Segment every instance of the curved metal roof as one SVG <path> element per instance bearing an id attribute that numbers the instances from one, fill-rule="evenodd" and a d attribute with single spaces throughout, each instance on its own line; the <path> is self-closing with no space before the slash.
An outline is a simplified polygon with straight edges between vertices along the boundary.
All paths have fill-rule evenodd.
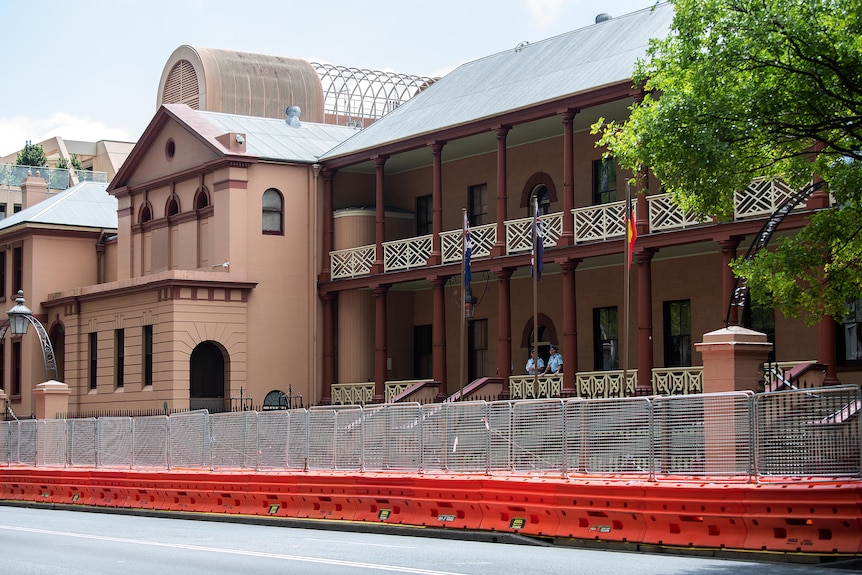
<path id="1" fill-rule="evenodd" d="M 176 49 L 165 64 L 159 84 L 157 104 L 185 103 L 194 109 L 272 118 L 282 118 L 287 107 L 293 105 L 301 107 L 305 119 L 316 122 L 323 122 L 323 93 L 320 80 L 314 68 L 305 60 L 184 45 Z"/>

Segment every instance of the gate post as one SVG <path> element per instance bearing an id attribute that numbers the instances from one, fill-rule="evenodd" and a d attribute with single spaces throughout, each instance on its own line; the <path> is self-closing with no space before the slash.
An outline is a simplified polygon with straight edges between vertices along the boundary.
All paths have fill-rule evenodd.
<path id="1" fill-rule="evenodd" d="M 703 392 L 708 393 L 750 390 L 756 392 L 760 391 L 759 384 L 763 375 L 762 368 L 773 346 L 767 339 L 767 335 L 739 326 L 729 326 L 703 335 L 703 342 L 695 345 L 696 349 L 702 354 L 703 366 Z"/>

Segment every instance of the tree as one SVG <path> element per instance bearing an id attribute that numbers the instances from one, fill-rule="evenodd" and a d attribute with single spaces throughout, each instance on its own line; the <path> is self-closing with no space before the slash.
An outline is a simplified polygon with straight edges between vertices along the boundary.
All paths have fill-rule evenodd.
<path id="1" fill-rule="evenodd" d="M 802 316 L 812 324 L 825 314 L 843 318 L 847 302 L 862 296 L 862 42 L 862 0 L 671 0 L 676 9 L 671 34 L 651 44 L 647 59 L 638 64 L 632 78 L 646 93 L 625 122 L 595 123 L 593 133 L 602 132 L 598 142 L 627 169 L 649 168 L 681 207 L 705 217 L 729 218 L 732 214 L 734 190 L 744 189 L 755 177 L 778 178 L 799 189 L 812 181 L 814 174 L 826 181 L 837 207 L 814 214 L 808 225 L 792 238 L 775 242 L 775 249 L 763 250 L 751 261 L 736 260 L 733 271 L 745 280 L 755 300 L 771 304 L 790 317 Z"/>
<path id="2" fill-rule="evenodd" d="M 58 158 L 56 165 L 57 168 L 67 169 L 71 168 L 82 172 L 85 168 L 76 154 L 72 153 L 69 160 L 62 158 Z"/>
<path id="3" fill-rule="evenodd" d="M 45 167 L 47 166 L 47 158 L 40 143 L 39 144 L 33 145 L 30 141 L 26 141 L 24 148 L 17 154 L 16 164 L 22 166 Z"/>

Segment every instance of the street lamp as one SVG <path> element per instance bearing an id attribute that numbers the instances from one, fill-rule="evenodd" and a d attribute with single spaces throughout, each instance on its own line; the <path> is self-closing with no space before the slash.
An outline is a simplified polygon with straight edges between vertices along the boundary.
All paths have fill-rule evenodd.
<path id="1" fill-rule="evenodd" d="M 16 305 L 7 311 L 8 318 L 0 326 L 0 342 L 10 326 L 13 336 L 22 336 L 26 334 L 30 323 L 34 326 L 40 341 L 46 373 L 46 380 L 56 380 L 58 376 L 56 361 L 53 348 L 47 333 L 41 323 L 32 315 L 32 311 L 26 306 L 22 290 L 17 290 Z"/>
<path id="2" fill-rule="evenodd" d="M 464 295 L 464 318 L 469 320 L 474 318 L 476 305 L 478 304 L 479 299 L 472 295 L 472 292 L 469 284 L 466 288 Z"/>

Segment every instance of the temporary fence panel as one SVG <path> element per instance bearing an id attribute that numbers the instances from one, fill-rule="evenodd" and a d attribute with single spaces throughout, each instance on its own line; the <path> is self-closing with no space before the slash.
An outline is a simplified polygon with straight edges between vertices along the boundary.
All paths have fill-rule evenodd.
<path id="1" fill-rule="evenodd" d="M 258 434 L 258 413 L 254 411 L 241 411 L 220 413 L 210 415 L 210 425 L 212 452 L 212 469 L 224 468 L 243 469 L 256 469 L 258 464 L 259 439 Z"/>
<path id="2" fill-rule="evenodd" d="M 862 399 L 859 386 L 847 385 L 775 392 L 756 396 L 754 400 L 754 414 L 756 425 L 755 463 L 758 474 L 768 476 L 778 475 L 785 476 L 859 476 L 862 469 L 860 458 L 860 418 L 862 414 Z"/>
<path id="3" fill-rule="evenodd" d="M 652 400 L 652 423 L 655 472 L 657 476 L 681 476 L 746 477 L 752 474 L 751 441 L 751 392 L 741 392 L 669 396 L 658 397 Z"/>
<path id="4" fill-rule="evenodd" d="M 307 446 L 308 444 L 307 466 L 308 470 L 330 470 L 336 468 L 337 424 L 337 412 L 333 409 L 310 409 L 307 414 L 308 434 Z"/>
<path id="5" fill-rule="evenodd" d="M 372 470 L 381 471 L 387 469 L 387 453 L 389 437 L 389 427 L 388 412 L 390 405 L 377 405 L 375 406 L 366 406 L 363 410 L 362 426 L 363 438 L 361 468 L 365 470 Z"/>
<path id="6" fill-rule="evenodd" d="M 446 469 L 450 471 L 471 472 L 489 472 L 489 444 L 488 403 L 484 401 L 445 403 L 446 423 L 448 430 L 447 434 L 449 439 Z"/>
<path id="7" fill-rule="evenodd" d="M 210 468 L 212 462 L 209 426 L 209 415 L 206 409 L 192 412 L 170 414 L 169 419 L 169 467 L 174 468 Z"/>
<path id="8" fill-rule="evenodd" d="M 382 412 L 385 417 L 385 424 L 382 430 L 384 438 L 380 470 L 391 470 L 418 471 L 420 467 L 422 446 L 421 418 L 422 412 L 419 403 L 388 404 Z M 366 429 L 366 445 L 372 430 Z"/>
<path id="9" fill-rule="evenodd" d="M 571 472 L 580 473 L 586 472 L 587 464 L 585 459 L 586 453 L 584 447 L 585 443 L 586 429 L 583 423 L 585 405 L 591 400 L 579 398 L 565 400 L 564 407 L 564 425 L 563 448 L 565 456 L 563 463 L 563 473 Z"/>
<path id="10" fill-rule="evenodd" d="M 290 410 L 289 432 L 288 439 L 288 467 L 292 469 L 306 469 L 307 465 L 309 449 L 309 440 L 308 411 L 304 409 Z"/>
<path id="11" fill-rule="evenodd" d="M 646 398 L 627 398 L 623 399 L 600 399 L 592 400 L 584 404 L 582 423 L 584 430 L 585 471 L 589 473 L 610 473 L 614 474 L 633 473 L 647 473 L 651 470 L 650 451 L 650 401 Z"/>
<path id="12" fill-rule="evenodd" d="M 167 469 L 169 447 L 168 443 L 169 431 L 169 420 L 167 415 L 139 416 L 133 419 L 133 467 L 141 468 Z"/>
<path id="13" fill-rule="evenodd" d="M 11 428 L 11 422 L 0 422 L 0 465 L 9 465 L 10 461 Z"/>
<path id="14" fill-rule="evenodd" d="M 96 453 L 97 421 L 95 418 L 68 419 L 67 434 L 68 442 L 69 465 L 73 466 L 92 467 L 96 467 L 97 459 Z"/>
<path id="15" fill-rule="evenodd" d="M 289 467 L 288 460 L 288 447 L 290 443 L 290 427 L 291 411 L 283 410 L 270 410 L 258 412 L 258 444 L 259 448 L 258 463 L 258 469 L 285 469 Z"/>
<path id="16" fill-rule="evenodd" d="M 497 401 L 489 403 L 488 408 L 489 454 L 489 465 L 491 470 L 508 471 L 512 470 L 513 446 L 513 432 L 512 427 L 514 406 L 518 404 L 508 401 Z"/>
<path id="17" fill-rule="evenodd" d="M 65 420 L 55 419 L 53 420 L 40 420 L 37 429 L 37 465 L 52 466 L 65 466 L 67 462 L 67 445 L 66 430 L 67 428 Z"/>
<path id="18" fill-rule="evenodd" d="M 540 472 L 555 471 L 562 472 L 564 464 L 563 438 L 564 420 L 564 405 L 562 400 L 537 400 L 520 402 L 514 405 L 512 431 L 512 462 L 514 471 L 525 472 Z"/>
<path id="19" fill-rule="evenodd" d="M 364 409 L 360 406 L 352 406 L 336 409 L 336 432 L 335 469 L 344 470 L 362 470 L 363 440 L 364 431 L 363 422 Z"/>
<path id="20" fill-rule="evenodd" d="M 37 430 L 37 420 L 23 420 L 16 422 L 17 432 L 13 437 L 17 444 L 13 446 L 13 454 L 17 453 L 16 463 L 36 466 Z"/>
<path id="21" fill-rule="evenodd" d="M 447 447 L 449 442 L 446 424 L 446 409 L 451 403 L 432 403 L 421 405 L 421 435 L 422 439 L 421 470 L 431 472 L 437 472 L 446 470 L 447 460 L 446 456 L 448 451 Z"/>
<path id="22" fill-rule="evenodd" d="M 106 417 L 98 419 L 97 432 L 97 467 L 115 467 L 132 468 L 132 441 L 133 431 L 132 418 L 126 417 Z"/>

